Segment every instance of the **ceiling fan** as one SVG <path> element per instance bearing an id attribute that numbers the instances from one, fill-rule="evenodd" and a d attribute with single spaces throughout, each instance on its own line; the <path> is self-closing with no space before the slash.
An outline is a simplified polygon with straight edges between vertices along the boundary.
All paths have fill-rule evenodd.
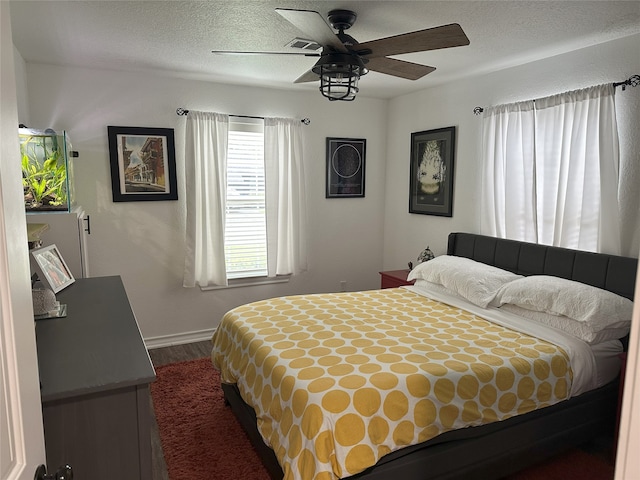
<path id="1" fill-rule="evenodd" d="M 296 79 L 294 83 L 310 82 L 320 80 L 320 92 L 330 100 L 352 101 L 359 91 L 358 84 L 359 78 L 370 70 L 410 80 L 416 80 L 434 71 L 435 67 L 428 66 L 392 58 L 388 56 L 468 45 L 470 42 L 460 25 L 455 23 L 360 43 L 344 32 L 354 24 L 357 17 L 355 12 L 341 9 L 329 11 L 327 18 L 329 25 L 317 11 L 276 8 L 275 11 L 323 48 L 321 52 L 311 52 L 307 50 L 296 52 L 271 52 L 211 51 L 216 54 L 259 54 L 300 55 L 320 58 L 311 69 Z"/>

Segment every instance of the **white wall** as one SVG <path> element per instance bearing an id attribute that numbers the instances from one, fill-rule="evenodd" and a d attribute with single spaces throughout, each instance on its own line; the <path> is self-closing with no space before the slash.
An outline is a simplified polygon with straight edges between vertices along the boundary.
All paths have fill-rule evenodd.
<path id="1" fill-rule="evenodd" d="M 355 102 L 328 102 L 318 93 L 301 93 L 224 85 L 159 76 L 33 64 L 27 64 L 30 127 L 66 129 L 79 156 L 74 163 L 77 200 L 91 216 L 92 231 L 89 247 L 91 276 L 121 275 L 145 339 L 153 344 L 163 343 L 162 337 L 210 330 L 216 326 L 224 313 L 234 306 L 265 297 L 312 292 L 339 291 L 341 280 L 346 280 L 349 291 L 379 287 L 379 271 L 382 266 L 382 250 L 386 137 L 386 101 L 359 97 Z M 177 106 L 197 110 L 264 116 L 309 117 L 312 123 L 304 128 L 309 216 L 309 271 L 285 284 L 201 292 L 198 288 L 183 289 L 185 199 L 184 170 L 184 127 L 186 119 L 175 114 Z M 175 128 L 179 186 L 179 201 L 113 203 L 112 199 L 107 132 L 107 125 Z M 367 138 L 366 177 L 366 198 L 325 199 L 325 137 Z"/>
<path id="2" fill-rule="evenodd" d="M 415 260 L 420 251 L 428 244 L 436 254 L 445 254 L 447 235 L 453 231 L 479 232 L 480 148 L 481 118 L 472 113 L 474 107 L 495 105 L 537 98 L 599 84 L 625 80 L 633 74 L 640 74 L 639 35 L 622 39 L 490 74 L 451 83 L 393 99 L 389 104 L 385 214 L 384 269 L 403 268 L 409 260 Z M 457 126 L 457 142 L 455 164 L 453 218 L 448 218 L 408 213 L 410 133 L 449 126 Z M 616 102 L 621 152 L 621 159 L 631 164 L 640 165 L 640 87 L 616 90 Z M 623 251 L 625 255 L 637 257 L 640 246 L 640 179 L 623 170 L 624 210 L 638 221 L 625 224 Z"/>
<path id="3" fill-rule="evenodd" d="M 16 91 L 19 123 L 27 125 L 29 124 L 29 115 L 28 108 L 29 104 L 28 99 L 28 92 L 26 76 L 26 63 L 16 48 L 13 46 L 13 59 L 16 82 Z"/>

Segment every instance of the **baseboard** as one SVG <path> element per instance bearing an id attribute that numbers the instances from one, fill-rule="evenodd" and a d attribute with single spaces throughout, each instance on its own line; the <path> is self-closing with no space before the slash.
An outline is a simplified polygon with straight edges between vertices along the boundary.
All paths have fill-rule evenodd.
<path id="1" fill-rule="evenodd" d="M 147 349 L 151 349 L 165 347 L 190 343 L 207 340 L 210 340 L 215 330 L 214 328 L 206 330 L 191 332 L 162 336 L 146 338 L 144 340 Z"/>

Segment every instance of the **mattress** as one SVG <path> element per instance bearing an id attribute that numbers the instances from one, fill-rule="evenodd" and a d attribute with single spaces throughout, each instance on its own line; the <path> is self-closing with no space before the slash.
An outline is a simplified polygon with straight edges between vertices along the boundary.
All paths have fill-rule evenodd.
<path id="1" fill-rule="evenodd" d="M 556 337 L 554 330 L 540 331 L 501 312 L 480 312 L 493 318 L 488 321 L 457 305 L 453 298 L 433 298 L 439 294 L 412 287 L 377 291 L 283 297 L 245 305 L 226 314 L 214 337 L 213 363 L 221 372 L 222 382 L 236 383 L 243 399 L 257 411 L 258 428 L 266 444 L 273 449 L 283 469 L 285 479 L 332 479 L 350 476 L 376 463 L 384 454 L 430 439 L 448 430 L 498 421 L 558 402 L 597 386 L 599 375 L 595 353 L 584 343 Z M 435 319 L 425 327 L 425 317 Z"/>

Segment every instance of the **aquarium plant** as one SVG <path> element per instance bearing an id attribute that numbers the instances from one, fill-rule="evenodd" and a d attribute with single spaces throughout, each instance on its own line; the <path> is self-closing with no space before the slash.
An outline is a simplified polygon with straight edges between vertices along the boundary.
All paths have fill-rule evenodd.
<path id="1" fill-rule="evenodd" d="M 64 140 L 54 133 L 50 134 L 35 133 L 31 131 L 27 134 L 20 131 L 20 147 L 23 185 L 25 206 L 26 210 L 68 210 L 68 168 Z"/>

